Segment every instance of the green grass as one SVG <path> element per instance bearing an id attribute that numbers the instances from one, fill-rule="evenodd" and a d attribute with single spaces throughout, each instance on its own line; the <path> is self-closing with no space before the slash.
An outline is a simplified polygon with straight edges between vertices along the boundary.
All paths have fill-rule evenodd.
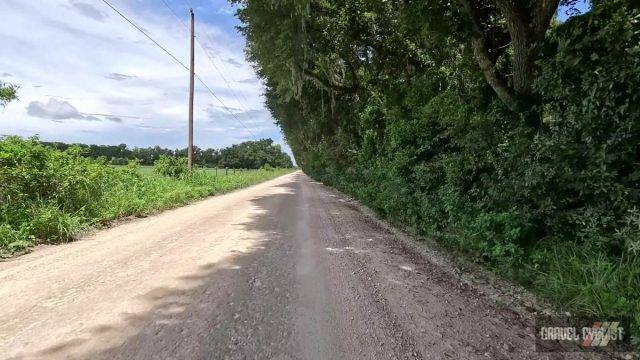
<path id="1" fill-rule="evenodd" d="M 100 161 L 86 158 L 76 149 L 60 151 L 45 147 L 35 139 L 24 140 L 16 137 L 0 139 L 0 257 L 6 257 L 27 251 L 32 246 L 43 243 L 54 244 L 73 240 L 88 229 L 104 227 L 116 219 L 132 216 L 145 216 L 167 209 L 184 205 L 195 200 L 245 187 L 289 173 L 292 169 L 226 171 L 222 169 L 199 169 L 175 178 L 156 174 L 152 167 L 131 165 L 125 166 L 113 166 Z"/>
<path id="2" fill-rule="evenodd" d="M 239 173 L 245 173 L 254 171 L 258 170 L 244 169 L 238 169 L 212 168 L 208 168 L 198 168 L 198 170 L 209 174 L 221 176 L 238 174 Z M 138 172 L 143 175 L 155 175 L 153 166 L 142 165 L 138 167 Z M 125 167 L 124 165 L 120 167 Z"/>
<path id="3" fill-rule="evenodd" d="M 489 211 L 465 212 L 463 202 L 446 192 L 425 194 L 415 202 L 416 194 L 409 191 L 402 191 L 406 181 L 384 168 L 385 164 L 377 168 L 373 166 L 357 171 L 348 172 L 337 170 L 327 174 L 315 175 L 315 178 L 348 193 L 394 223 L 409 227 L 420 235 L 437 240 L 444 248 L 453 252 L 456 257 L 465 257 L 484 266 L 495 273 L 520 284 L 546 300 L 560 310 L 576 316 L 591 316 L 606 320 L 630 318 L 632 323 L 630 333 L 635 336 L 637 345 L 640 350 L 640 253 L 637 245 L 628 249 L 623 248 L 624 240 L 639 242 L 640 238 L 632 227 L 615 232 L 619 249 L 617 253 L 605 247 L 609 240 L 606 233 L 589 240 L 572 238 L 570 233 L 565 237 L 557 235 L 527 242 L 527 222 L 517 221 L 519 217 L 506 213 L 493 213 Z M 640 214 L 635 210 L 630 216 L 629 224 L 637 227 L 640 222 Z M 366 179 L 363 174 L 373 176 Z"/>

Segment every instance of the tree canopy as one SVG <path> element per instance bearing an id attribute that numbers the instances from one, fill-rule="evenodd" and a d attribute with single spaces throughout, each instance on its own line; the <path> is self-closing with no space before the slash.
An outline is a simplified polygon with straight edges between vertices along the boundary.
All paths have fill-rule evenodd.
<path id="1" fill-rule="evenodd" d="M 554 18 L 559 5 L 571 8 L 576 1 L 542 0 L 391 0 L 238 0 L 241 30 L 247 39 L 247 55 L 266 85 L 266 103 L 290 144 L 298 165 L 310 175 L 350 193 L 380 212 L 448 245 L 463 250 L 496 269 L 574 306 L 577 311 L 616 314 L 640 313 L 640 299 L 634 289 L 640 287 L 640 211 L 640 91 L 640 10 L 637 0 L 592 0 L 590 11 L 561 22 Z M 606 280 L 583 275 L 582 266 L 610 269 Z M 608 294 L 594 299 L 593 293 Z"/>
<path id="2" fill-rule="evenodd" d="M 283 168 L 289 168 L 293 167 L 292 161 L 288 155 L 282 151 L 279 145 L 273 144 L 273 140 L 269 139 L 263 139 L 256 141 L 248 141 L 225 148 L 220 150 L 218 163 L 220 167 L 241 168 L 247 168 L 256 169 L 268 165 L 272 167 Z"/>

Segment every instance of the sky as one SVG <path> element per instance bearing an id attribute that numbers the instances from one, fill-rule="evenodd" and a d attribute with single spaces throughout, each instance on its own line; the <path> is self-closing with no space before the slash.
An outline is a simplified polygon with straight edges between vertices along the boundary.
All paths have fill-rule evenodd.
<path id="1" fill-rule="evenodd" d="M 0 135 L 39 136 L 41 140 L 101 144 L 126 144 L 132 147 L 160 146 L 171 148 L 186 147 L 187 128 L 189 72 L 100 0 L 0 0 L 0 80 L 19 85 L 19 99 L 0 109 Z M 225 105 L 227 109 L 202 85 L 196 81 L 194 115 L 194 144 L 203 148 L 218 148 L 248 140 L 271 138 L 291 153 L 263 102 L 263 86 L 244 56 L 245 40 L 234 27 L 240 24 L 235 17 L 235 8 L 225 0 L 166 0 L 168 7 L 160 0 L 107 0 L 187 66 L 189 52 L 188 9 L 193 6 L 196 18 L 196 72 Z"/>
<path id="2" fill-rule="evenodd" d="M 159 146 L 171 148 L 185 148 L 187 135 L 188 93 L 188 72 L 116 13 L 101 0 L 0 0 L 0 80 L 19 85 L 19 99 L 0 110 L 0 135 L 39 136 L 41 140 L 100 144 L 126 144 L 132 147 Z M 263 86 L 244 56 L 245 41 L 235 28 L 239 23 L 235 17 L 235 8 L 225 0 L 165 0 L 168 6 L 161 0 L 107 0 L 184 63 L 188 65 L 189 37 L 187 28 L 189 7 L 193 5 L 196 16 L 196 72 L 222 101 L 227 109 L 196 81 L 194 120 L 196 146 L 218 148 L 252 139 L 271 138 L 289 152 L 280 132 L 263 103 Z M 588 4 L 583 0 L 577 6 L 583 12 L 587 10 Z M 563 8 L 557 15 L 563 22 L 568 16 Z"/>
<path id="3" fill-rule="evenodd" d="M 570 17 L 574 15 L 581 14 L 587 12 L 590 8 L 590 0 L 577 0 L 575 4 L 572 8 L 560 7 L 557 12 L 557 17 L 560 21 L 564 22 Z"/>

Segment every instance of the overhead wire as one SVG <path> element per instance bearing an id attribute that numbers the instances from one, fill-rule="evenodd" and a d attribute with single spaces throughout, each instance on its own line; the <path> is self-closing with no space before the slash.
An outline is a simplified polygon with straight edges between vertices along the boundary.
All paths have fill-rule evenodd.
<path id="1" fill-rule="evenodd" d="M 110 3 L 106 0 L 101 0 L 131 25 L 144 35 L 157 46 L 176 61 L 180 65 L 188 71 L 190 70 L 186 65 L 170 52 L 163 46 L 155 40 L 142 29 L 120 11 L 116 8 Z"/>
<path id="2" fill-rule="evenodd" d="M 126 16 L 123 12 L 119 10 L 108 1 L 106 0 L 101 0 L 109 7 L 132 26 L 150 40 L 151 42 L 162 50 L 187 71 L 190 71 L 189 67 L 187 66 L 168 50 L 157 41 L 154 39 L 145 31 Z M 253 133 L 229 108 L 215 93 L 198 74 L 194 72 L 194 76 L 222 106 L 228 113 L 232 116 L 250 133 L 252 137 L 256 137 Z M 172 12 L 179 20 L 179 17 L 172 11 Z M 166 1 L 164 5 L 168 5 Z"/>
<path id="3" fill-rule="evenodd" d="M 209 59 L 213 66 L 218 72 L 221 76 L 223 80 L 232 92 L 233 95 L 240 104 L 240 101 L 235 94 L 235 93 L 231 88 L 230 82 L 228 81 L 224 75 L 224 71 L 221 71 L 215 64 L 212 58 L 211 58 L 206 50 L 202 44 L 198 41 L 198 42 L 205 53 Z M 204 35 L 208 41 L 212 44 L 214 43 L 214 42 L 206 31 L 205 30 Z M 239 92 L 240 95 L 247 104 L 249 102 L 248 101 L 242 92 Z M 221 66 L 222 66 L 224 70 L 226 70 L 225 68 L 224 61 L 221 61 Z"/>
<path id="4" fill-rule="evenodd" d="M 239 94 L 243 97 L 245 103 L 241 102 L 236 93 L 225 76 L 223 71 L 218 67 L 204 44 L 200 40 L 196 35 L 195 39 L 198 44 L 214 69 L 216 70 L 223 80 L 242 111 L 247 112 L 247 108 L 246 103 L 249 103 L 242 93 Z M 161 0 L 165 6 L 172 14 L 183 26 L 188 33 L 190 31 L 188 26 L 165 0 Z M 207 40 L 212 44 L 214 43 L 207 33 L 204 30 L 203 33 Z M 189 6 L 184 0 L 182 2 Z M 221 65 L 224 67 L 224 64 Z"/>

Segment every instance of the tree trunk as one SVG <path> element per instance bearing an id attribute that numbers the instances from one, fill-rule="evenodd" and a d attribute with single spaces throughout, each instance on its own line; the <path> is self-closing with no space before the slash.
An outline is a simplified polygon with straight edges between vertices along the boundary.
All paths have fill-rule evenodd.
<path id="1" fill-rule="evenodd" d="M 503 103 L 511 109 L 515 111 L 517 107 L 517 102 L 512 91 L 504 79 L 499 73 L 489 55 L 480 18 L 478 11 L 477 4 L 472 4 L 470 0 L 457 0 L 469 18 L 472 32 L 471 41 L 471 46 L 473 50 L 474 56 L 478 64 L 484 75 L 487 82 L 492 88 Z"/>
<path id="2" fill-rule="evenodd" d="M 500 74 L 496 67 L 495 61 L 489 56 L 491 49 L 487 48 L 486 33 L 490 33 L 486 24 L 490 23 L 489 18 L 490 12 L 482 11 L 487 9 L 487 4 L 477 0 L 458 0 L 463 12 L 469 17 L 472 33 L 471 40 L 474 56 L 488 83 L 503 102 L 512 110 L 522 112 L 530 112 L 532 105 L 532 87 L 535 69 L 534 46 L 543 39 L 550 22 L 558 7 L 559 0 L 532 0 L 527 2 L 519 0 L 493 0 L 493 6 L 504 18 L 511 41 L 512 56 L 511 61 L 511 85 L 505 80 L 509 75 Z"/>
<path id="3" fill-rule="evenodd" d="M 511 110 L 515 111 L 517 108 L 517 102 L 513 93 L 504 80 L 499 74 L 494 64 L 489 58 L 484 39 L 474 36 L 471 41 L 472 49 L 473 47 L 474 56 L 488 83 L 492 88 L 503 103 L 508 106 Z"/>
<path id="4" fill-rule="evenodd" d="M 530 92 L 532 81 L 533 60 L 531 54 L 533 45 L 532 40 L 529 16 L 517 9 L 509 0 L 505 1 L 498 1 L 498 3 L 508 3 L 508 5 L 502 5 L 500 9 L 506 19 L 506 23 L 509 34 L 511 38 L 512 58 L 512 73 L 513 89 L 516 95 L 520 98 L 528 96 Z"/>

